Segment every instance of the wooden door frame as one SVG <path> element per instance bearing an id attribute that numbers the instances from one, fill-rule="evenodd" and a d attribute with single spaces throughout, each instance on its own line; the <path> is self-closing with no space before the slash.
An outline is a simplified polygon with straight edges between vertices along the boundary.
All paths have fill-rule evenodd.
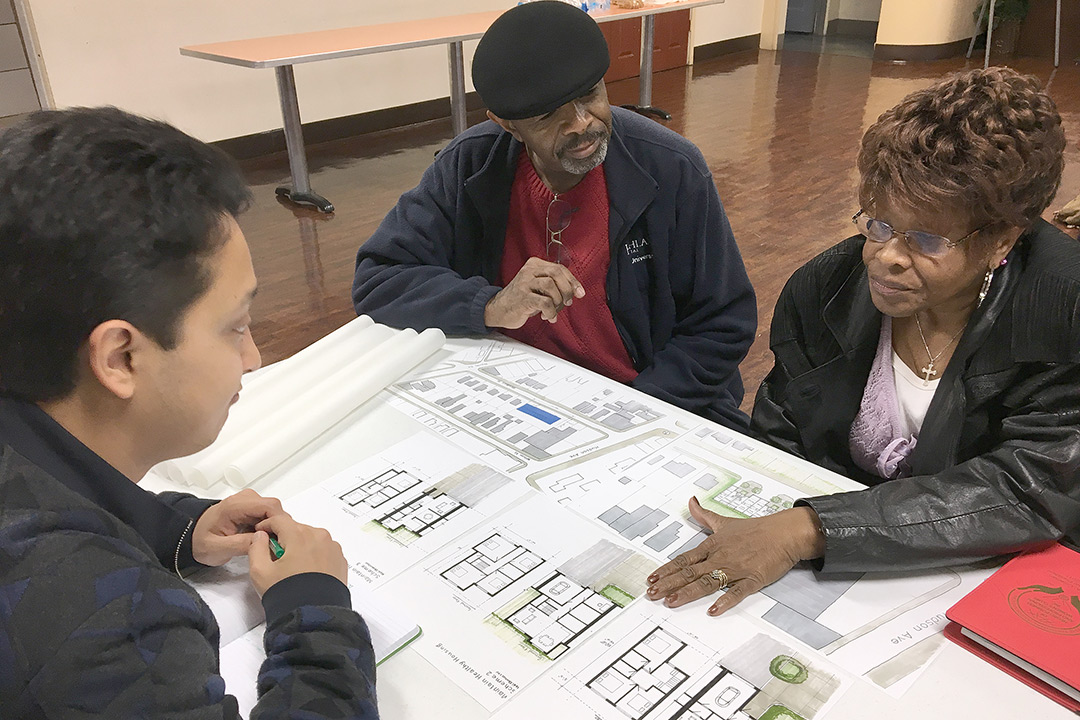
<path id="1" fill-rule="evenodd" d="M 784 31 L 785 26 L 788 0 L 764 0 L 762 15 L 761 36 L 759 47 L 766 50 L 777 50 L 779 46 L 778 38 Z"/>

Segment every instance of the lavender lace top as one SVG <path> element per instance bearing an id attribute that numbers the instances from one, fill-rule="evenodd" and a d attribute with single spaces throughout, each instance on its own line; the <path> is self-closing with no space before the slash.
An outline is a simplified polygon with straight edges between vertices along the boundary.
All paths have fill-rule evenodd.
<path id="1" fill-rule="evenodd" d="M 849 450 L 856 465 L 865 470 L 886 479 L 894 479 L 909 476 L 912 472 L 907 460 L 917 442 L 917 433 L 907 434 L 900 413 L 893 364 L 891 318 L 884 316 L 877 350 L 860 405 L 860 409 L 852 424 L 849 436 Z"/>

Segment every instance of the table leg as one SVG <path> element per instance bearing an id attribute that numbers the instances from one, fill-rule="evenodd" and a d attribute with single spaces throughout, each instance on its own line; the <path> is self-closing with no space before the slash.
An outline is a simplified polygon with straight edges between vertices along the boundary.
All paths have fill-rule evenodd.
<path id="1" fill-rule="evenodd" d="M 986 44 L 984 62 L 984 69 L 989 67 L 993 27 L 994 23 L 995 5 L 996 4 L 995 0 L 990 0 L 989 5 L 988 27 L 987 32 Z"/>
<path id="2" fill-rule="evenodd" d="M 642 20 L 642 44 L 640 61 L 639 94 L 639 104 L 643 107 L 651 107 L 653 63 L 653 54 L 655 43 L 655 15 L 645 15 Z"/>
<path id="3" fill-rule="evenodd" d="M 300 117 L 293 67 L 289 65 L 282 65 L 275 68 L 283 119 L 283 124 L 292 181 L 292 187 L 278 187 L 275 191 L 277 195 L 297 204 L 311 206 L 325 213 L 334 212 L 334 205 L 325 198 L 311 190 Z"/>
<path id="4" fill-rule="evenodd" d="M 622 106 L 644 115 L 652 115 L 665 120 L 671 120 L 671 115 L 665 110 L 651 106 L 653 62 L 653 52 L 655 41 L 655 14 L 649 14 L 642 17 L 642 41 L 639 80 L 639 104 Z"/>
<path id="5" fill-rule="evenodd" d="M 1054 64 L 1055 68 L 1059 66 L 1060 50 L 1060 34 L 1061 12 L 1061 0 L 1057 0 L 1056 5 L 1055 38 L 1055 47 Z"/>
<path id="6" fill-rule="evenodd" d="M 975 35 L 973 35 L 969 43 L 968 49 L 966 54 L 966 58 L 970 59 L 972 55 L 973 50 L 978 34 L 978 29 L 981 25 L 984 16 L 986 11 L 986 4 L 980 4 L 978 19 L 976 21 L 976 26 Z"/>
<path id="7" fill-rule="evenodd" d="M 463 50 L 463 42 L 457 41 L 448 44 L 450 83 L 450 107 L 453 132 L 455 136 L 461 133 L 467 128 L 466 109 L 466 101 Z"/>

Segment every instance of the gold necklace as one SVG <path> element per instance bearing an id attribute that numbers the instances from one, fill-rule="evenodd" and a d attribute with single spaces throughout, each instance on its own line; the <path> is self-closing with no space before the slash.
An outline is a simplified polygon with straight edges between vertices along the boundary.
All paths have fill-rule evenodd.
<path id="1" fill-rule="evenodd" d="M 936 355 L 933 355 L 930 350 L 926 339 L 917 313 L 915 313 L 915 318 L 918 330 L 927 355 L 929 359 L 929 364 L 918 372 L 924 375 L 924 382 L 929 383 L 932 376 L 939 374 L 935 368 L 935 363 L 958 338 L 966 328 L 966 323 L 960 329 Z"/>

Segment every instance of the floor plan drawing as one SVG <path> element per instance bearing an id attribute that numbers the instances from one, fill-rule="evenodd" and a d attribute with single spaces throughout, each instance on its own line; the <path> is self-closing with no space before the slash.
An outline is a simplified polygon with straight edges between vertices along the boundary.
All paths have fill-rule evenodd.
<path id="1" fill-rule="evenodd" d="M 564 667 L 549 672 L 497 718 L 537 718 L 547 716 L 590 716 L 604 720 L 808 720 L 821 717 L 850 682 L 828 667 L 758 629 L 747 620 L 734 615 L 710 624 L 704 615 L 676 615 L 647 604 L 625 613 L 591 637 L 578 654 L 569 657 Z"/>
<path id="2" fill-rule="evenodd" d="M 494 616 L 512 627 L 523 636 L 528 644 L 550 659 L 554 659 L 570 648 L 578 638 L 620 606 L 608 594 L 619 600 L 631 600 L 630 595 L 613 585 L 600 592 L 581 585 L 560 572 L 554 572 L 507 605 L 494 612 Z"/>
<path id="3" fill-rule="evenodd" d="M 513 642 L 522 642 L 527 648 L 548 659 L 555 659 L 571 647 L 576 640 L 610 613 L 630 603 L 641 590 L 641 572 L 647 572 L 647 567 L 627 560 L 636 559 L 632 551 L 602 540 L 585 552 L 557 567 L 526 547 L 505 531 L 491 533 L 455 556 L 451 565 L 438 572 L 439 576 L 455 587 L 462 599 L 476 607 L 484 607 L 490 598 L 500 597 L 505 604 L 491 610 L 490 619 L 495 626 L 503 625 L 513 631 L 507 637 Z M 511 599 L 499 595 L 516 584 Z"/>
<path id="4" fill-rule="evenodd" d="M 761 690 L 725 668 L 721 667 L 711 677 L 707 677 L 699 683 L 700 687 L 689 687 L 678 696 L 675 702 L 677 709 L 670 719 L 685 718 L 692 720 L 718 720 L 764 717 L 766 714 L 754 715 L 744 711 L 748 704 Z M 794 720 L 801 717 L 783 706 L 770 706 L 768 713 L 770 717 L 784 717 Z"/>
<path id="5" fill-rule="evenodd" d="M 493 533 L 474 546 L 468 556 L 440 573 L 443 578 L 452 583 L 462 592 L 469 593 L 475 591 L 491 597 L 539 566 L 544 559 L 497 533 Z"/>
<path id="6" fill-rule="evenodd" d="M 501 473 L 479 462 L 435 436 L 414 436 L 335 475 L 287 500 L 288 511 L 300 521 L 329 529 L 345 550 L 356 578 L 376 586 L 418 561 L 522 496 L 528 490 Z"/>
<path id="7" fill-rule="evenodd" d="M 371 476 L 362 476 L 356 479 L 356 484 L 339 494 L 339 500 L 352 509 L 367 509 L 373 513 L 371 521 L 404 542 L 422 536 L 449 521 L 455 514 L 469 508 L 468 502 L 475 502 L 491 494 L 511 480 L 505 476 L 481 464 L 470 464 L 442 481 L 430 485 L 414 473 L 397 466 L 391 466 L 375 470 Z"/>
<path id="8" fill-rule="evenodd" d="M 690 720 L 718 720 L 730 718 L 753 718 L 757 720 L 794 720 L 818 717 L 842 684 L 830 671 L 822 670 L 814 661 L 768 635 L 758 634 L 739 647 L 723 655 L 714 669 L 690 684 L 676 699 L 671 720 L 686 718 Z"/>
<path id="9" fill-rule="evenodd" d="M 378 512 L 373 521 L 390 532 L 399 534 L 409 533 L 418 537 L 445 522 L 456 512 L 466 507 L 461 503 L 440 491 L 432 489 L 415 491 L 423 482 L 403 470 L 389 469 L 341 495 L 340 499 L 350 507 L 367 506 Z"/>
<path id="10" fill-rule="evenodd" d="M 686 661 L 681 655 L 689 645 L 658 625 L 585 685 L 632 720 L 644 720 L 649 717 L 684 718 L 691 720 L 744 720 L 761 717 L 763 713 L 746 712 L 761 689 L 722 665 L 717 665 L 703 673 L 695 669 L 693 660 Z M 807 676 L 806 668 L 780 648 L 771 662 L 782 668 L 793 680 L 804 681 Z M 756 646 L 770 641 L 759 635 L 747 649 L 751 652 L 761 652 Z M 792 718 L 805 717 L 796 714 L 788 708 L 774 703 L 768 709 L 781 708 Z"/>
<path id="11" fill-rule="evenodd" d="M 689 672 L 681 667 L 675 657 L 688 646 L 663 628 L 655 627 L 644 638 L 620 655 L 597 675 L 587 682 L 586 686 L 624 714 L 635 720 L 641 720 L 657 707 L 677 693 L 690 677 Z"/>
<path id="12" fill-rule="evenodd" d="M 407 499 L 386 509 L 385 513 L 372 520 L 392 533 L 409 533 L 419 537 L 447 522 L 457 512 L 467 507 L 452 497 L 436 489 L 423 492 L 419 497 Z"/>
<path id="13" fill-rule="evenodd" d="M 653 560 L 605 536 L 603 530 L 531 490 L 528 495 L 431 554 L 415 572 L 401 574 L 381 588 L 408 609 L 426 612 L 425 636 L 440 639 L 434 644 L 417 643 L 418 651 L 492 710 L 558 661 L 630 606 L 645 591 L 645 579 L 657 564 Z M 484 682 L 497 674 L 502 681 Z"/>
<path id="14" fill-rule="evenodd" d="M 348 490 L 339 496 L 341 500 L 351 507 L 363 506 L 376 508 L 399 497 L 424 482 L 406 471 L 391 467 L 370 478 L 363 479 L 358 485 Z"/>

